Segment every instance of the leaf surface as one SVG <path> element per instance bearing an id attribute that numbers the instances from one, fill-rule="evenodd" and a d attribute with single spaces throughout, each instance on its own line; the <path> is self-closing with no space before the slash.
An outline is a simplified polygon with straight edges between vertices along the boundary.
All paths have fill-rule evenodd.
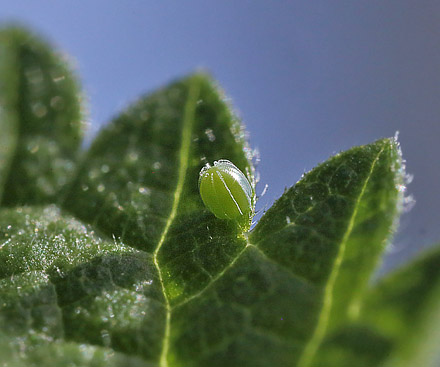
<path id="1" fill-rule="evenodd" d="M 55 205 L 43 208 L 27 208 L 1 209 L 0 214 L 0 223 L 10 223 L 6 226 L 2 225 L 0 233 L 1 240 L 0 263 L 2 264 L 0 286 L 0 324 L 2 332 L 7 335 L 6 342 L 16 350 L 22 343 L 28 352 L 24 354 L 26 361 L 47 357 L 47 361 L 58 360 L 52 355 L 44 356 L 40 349 L 53 350 L 62 357 L 62 351 L 81 351 L 80 344 L 102 345 L 104 355 L 121 349 L 127 355 L 138 349 L 144 358 L 156 354 L 160 348 L 165 312 L 161 290 L 158 286 L 157 275 L 151 256 L 112 240 L 107 240 L 97 235 L 93 229 L 69 216 L 63 215 Z M 148 324 L 148 333 L 145 334 L 144 326 Z M 73 343 L 65 344 L 63 340 Z M 126 350 L 129 345 L 130 353 Z"/>

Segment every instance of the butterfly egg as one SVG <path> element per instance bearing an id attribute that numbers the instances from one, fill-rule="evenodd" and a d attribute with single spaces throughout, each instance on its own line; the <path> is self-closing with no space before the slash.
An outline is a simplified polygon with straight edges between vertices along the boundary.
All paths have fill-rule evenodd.
<path id="1" fill-rule="evenodd" d="M 199 185 L 200 195 L 207 208 L 218 218 L 238 221 L 242 226 L 249 227 L 254 212 L 255 198 L 254 191 L 248 179 L 234 164 L 227 160 L 214 161 L 214 166 L 207 165 L 200 170 Z"/>

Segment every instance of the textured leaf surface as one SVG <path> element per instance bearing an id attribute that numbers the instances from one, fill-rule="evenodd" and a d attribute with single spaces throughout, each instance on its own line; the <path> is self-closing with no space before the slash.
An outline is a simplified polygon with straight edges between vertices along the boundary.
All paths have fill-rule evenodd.
<path id="1" fill-rule="evenodd" d="M 272 261 L 293 273 L 294 278 L 312 287 L 316 293 L 314 298 L 316 306 L 308 309 L 308 315 L 304 318 L 310 322 L 303 340 L 303 345 L 298 362 L 301 367 L 312 365 L 321 343 L 327 334 L 348 319 L 357 317 L 363 294 L 372 271 L 388 237 L 400 200 L 399 187 L 402 179 L 399 152 L 395 142 L 390 139 L 384 139 L 373 144 L 352 149 L 332 158 L 309 173 L 298 183 L 284 194 L 265 215 L 261 220 L 250 237 L 250 241 L 256 246 Z M 293 325 L 288 330 L 294 330 L 297 326 Z M 292 335 L 298 335 L 295 331 L 291 331 Z"/>
<path id="2" fill-rule="evenodd" d="M 0 328 L 10 339 L 4 338 L 9 345 L 26 349 L 25 361 L 44 360 L 45 354 L 41 350 L 54 350 L 55 356 L 50 353 L 48 361 L 56 365 L 58 359 L 63 359 L 63 349 L 74 355 L 74 350 L 87 352 L 89 347 L 80 345 L 87 339 L 89 343 L 109 347 L 113 350 L 124 349 L 131 340 L 130 348 L 140 350 L 146 355 L 157 353 L 163 333 L 163 322 L 165 313 L 161 291 L 157 279 L 157 274 L 151 256 L 111 240 L 102 239 L 89 227 L 68 216 L 62 215 L 57 207 L 51 206 L 44 208 L 28 208 L 2 209 L 0 213 L 0 223 L 10 223 L 6 226 L 2 225 L 0 235 L 2 241 L 0 254 L 1 272 L 0 289 Z M 96 352 L 98 356 L 110 354 L 111 350 L 107 348 Z M 148 323 L 148 335 L 143 335 L 143 326 Z M 110 334 L 119 336 L 114 338 L 109 342 Z M 72 343 L 63 343 L 63 339 Z M 53 345 L 48 345 L 53 341 L 57 342 Z M 91 356 L 95 353 L 91 347 Z M 78 352 L 78 361 L 82 358 Z"/>
<path id="3" fill-rule="evenodd" d="M 65 74 L 67 89 L 57 89 L 59 78 L 49 78 L 59 59 L 41 43 L 18 31 L 4 31 L 0 64 L 2 83 L 2 120 L 7 135 L 1 137 L 0 172 L 3 199 L 0 214 L 0 354 L 9 366 L 153 366 L 157 367 L 274 366 L 343 366 L 343 361 L 360 361 L 350 366 L 377 366 L 399 344 L 400 326 L 394 322 L 379 324 L 373 310 L 380 309 L 379 315 L 387 315 L 388 299 L 394 292 L 368 289 L 369 279 L 392 230 L 400 204 L 403 172 L 398 144 L 392 139 L 385 139 L 338 154 L 305 175 L 274 204 L 250 233 L 243 233 L 237 222 L 218 219 L 204 207 L 198 192 L 198 174 L 204 163 L 228 158 L 253 181 L 251 157 L 241 126 L 234 118 L 221 93 L 206 75 L 197 74 L 175 82 L 135 103 L 103 130 L 81 160 L 73 167 L 78 141 L 78 101 L 71 77 Z M 38 66 L 38 93 L 21 65 Z M 59 95 L 68 107 L 58 115 L 47 107 Z M 400 323 L 419 306 L 411 304 L 397 316 Z M 436 300 L 426 292 L 420 296 L 429 298 L 426 310 L 435 308 Z M 43 99 L 44 112 L 30 96 L 35 93 Z M 27 55 L 20 63 L 13 62 L 19 55 Z M 402 297 L 412 290 L 402 286 Z M 16 86 L 23 88 L 18 98 Z"/>
<path id="4" fill-rule="evenodd" d="M 30 204 L 48 203 L 55 200 L 60 190 L 66 183 L 74 168 L 74 161 L 81 143 L 82 133 L 79 93 L 74 79 L 61 57 L 53 52 L 50 47 L 33 36 L 17 28 L 0 30 L 0 131 L 0 199 L 3 205 Z"/>

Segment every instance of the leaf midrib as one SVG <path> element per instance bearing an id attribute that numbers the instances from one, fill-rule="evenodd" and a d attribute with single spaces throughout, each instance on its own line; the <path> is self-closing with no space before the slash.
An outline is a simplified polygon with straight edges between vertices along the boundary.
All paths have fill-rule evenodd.
<path id="1" fill-rule="evenodd" d="M 313 360 L 320 345 L 325 335 L 327 329 L 333 302 L 333 289 L 334 289 L 341 265 L 344 259 L 346 245 L 353 229 L 360 204 L 365 192 L 378 160 L 385 148 L 385 144 L 380 150 L 373 161 L 369 172 L 366 178 L 355 204 L 354 209 L 346 230 L 342 238 L 336 258 L 326 286 L 324 290 L 324 296 L 322 309 L 318 317 L 318 322 L 311 338 L 305 347 L 298 363 L 298 367 L 308 367 Z"/>
<path id="2" fill-rule="evenodd" d="M 184 107 L 184 117 L 182 127 L 182 142 L 179 153 L 179 167 L 177 184 L 174 193 L 173 205 L 164 228 L 153 255 L 153 261 L 157 270 L 165 302 L 166 311 L 165 330 L 162 342 L 162 348 L 160 358 L 160 367 L 168 367 L 168 360 L 167 360 L 169 349 L 170 328 L 171 316 L 171 309 L 170 302 L 167 295 L 161 269 L 159 265 L 158 255 L 176 215 L 184 185 L 186 173 L 187 173 L 190 150 L 191 138 L 195 114 L 195 108 L 199 93 L 200 87 L 197 77 L 193 77 L 190 81 L 189 86 L 188 97 Z"/>

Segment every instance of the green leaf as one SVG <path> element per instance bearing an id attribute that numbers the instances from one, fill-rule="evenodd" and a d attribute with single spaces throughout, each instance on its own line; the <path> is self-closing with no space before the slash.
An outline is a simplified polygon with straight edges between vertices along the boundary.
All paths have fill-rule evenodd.
<path id="1" fill-rule="evenodd" d="M 423 315 L 423 309 L 436 288 L 437 284 L 440 283 L 440 249 L 437 248 L 424 254 L 414 261 L 403 268 L 396 271 L 388 275 L 369 291 L 362 315 L 364 322 L 374 325 L 380 332 L 392 338 L 406 338 L 405 334 L 412 333 L 414 323 L 421 313 Z"/>
<path id="2" fill-rule="evenodd" d="M 60 190 L 67 182 L 74 169 L 74 161 L 81 143 L 82 131 L 82 120 L 80 110 L 80 97 L 76 83 L 65 61 L 46 44 L 29 33 L 17 28 L 8 28 L 0 31 L 0 114 L 0 128 L 2 132 L 0 139 L 0 201 L 2 205 L 11 206 L 19 204 L 32 204 L 47 203 L 55 200 Z"/>
<path id="3" fill-rule="evenodd" d="M 391 366 L 395 367 L 418 366 L 437 366 L 440 356 L 438 352 L 439 326 L 438 312 L 440 308 L 440 248 L 424 254 L 408 265 L 392 273 L 370 288 L 365 297 L 365 302 L 358 318 L 343 326 L 327 337 L 315 366 L 344 367 Z"/>
<path id="4" fill-rule="evenodd" d="M 308 317 L 313 320 L 312 333 L 308 335 L 298 365 L 302 367 L 311 365 L 322 341 L 326 335 L 349 319 L 353 319 L 357 317 L 367 283 L 387 240 L 400 204 L 402 176 L 399 151 L 396 142 L 391 139 L 384 139 L 373 144 L 352 149 L 334 157 L 308 174 L 296 185 L 284 194 L 259 222 L 250 239 L 268 258 L 294 273 L 294 275 L 313 285 L 317 293 L 316 298 L 317 306 Z"/>
<path id="5" fill-rule="evenodd" d="M 385 278 L 370 292 L 363 314 L 363 321 L 370 324 L 393 342 L 393 354 L 385 366 L 438 366 L 440 355 L 438 347 L 440 324 L 439 312 L 440 308 L 440 247 L 429 251 L 410 264 Z"/>
<path id="6" fill-rule="evenodd" d="M 393 354 L 386 364 L 387 367 L 397 366 L 402 367 L 421 366 L 432 367 L 436 367 L 440 365 L 440 352 L 438 346 L 438 342 L 440 339 L 440 287 L 437 283 L 433 296 L 429 298 L 423 310 L 419 315 L 419 319 L 414 330 L 408 335 L 406 340 L 396 347 Z"/>

